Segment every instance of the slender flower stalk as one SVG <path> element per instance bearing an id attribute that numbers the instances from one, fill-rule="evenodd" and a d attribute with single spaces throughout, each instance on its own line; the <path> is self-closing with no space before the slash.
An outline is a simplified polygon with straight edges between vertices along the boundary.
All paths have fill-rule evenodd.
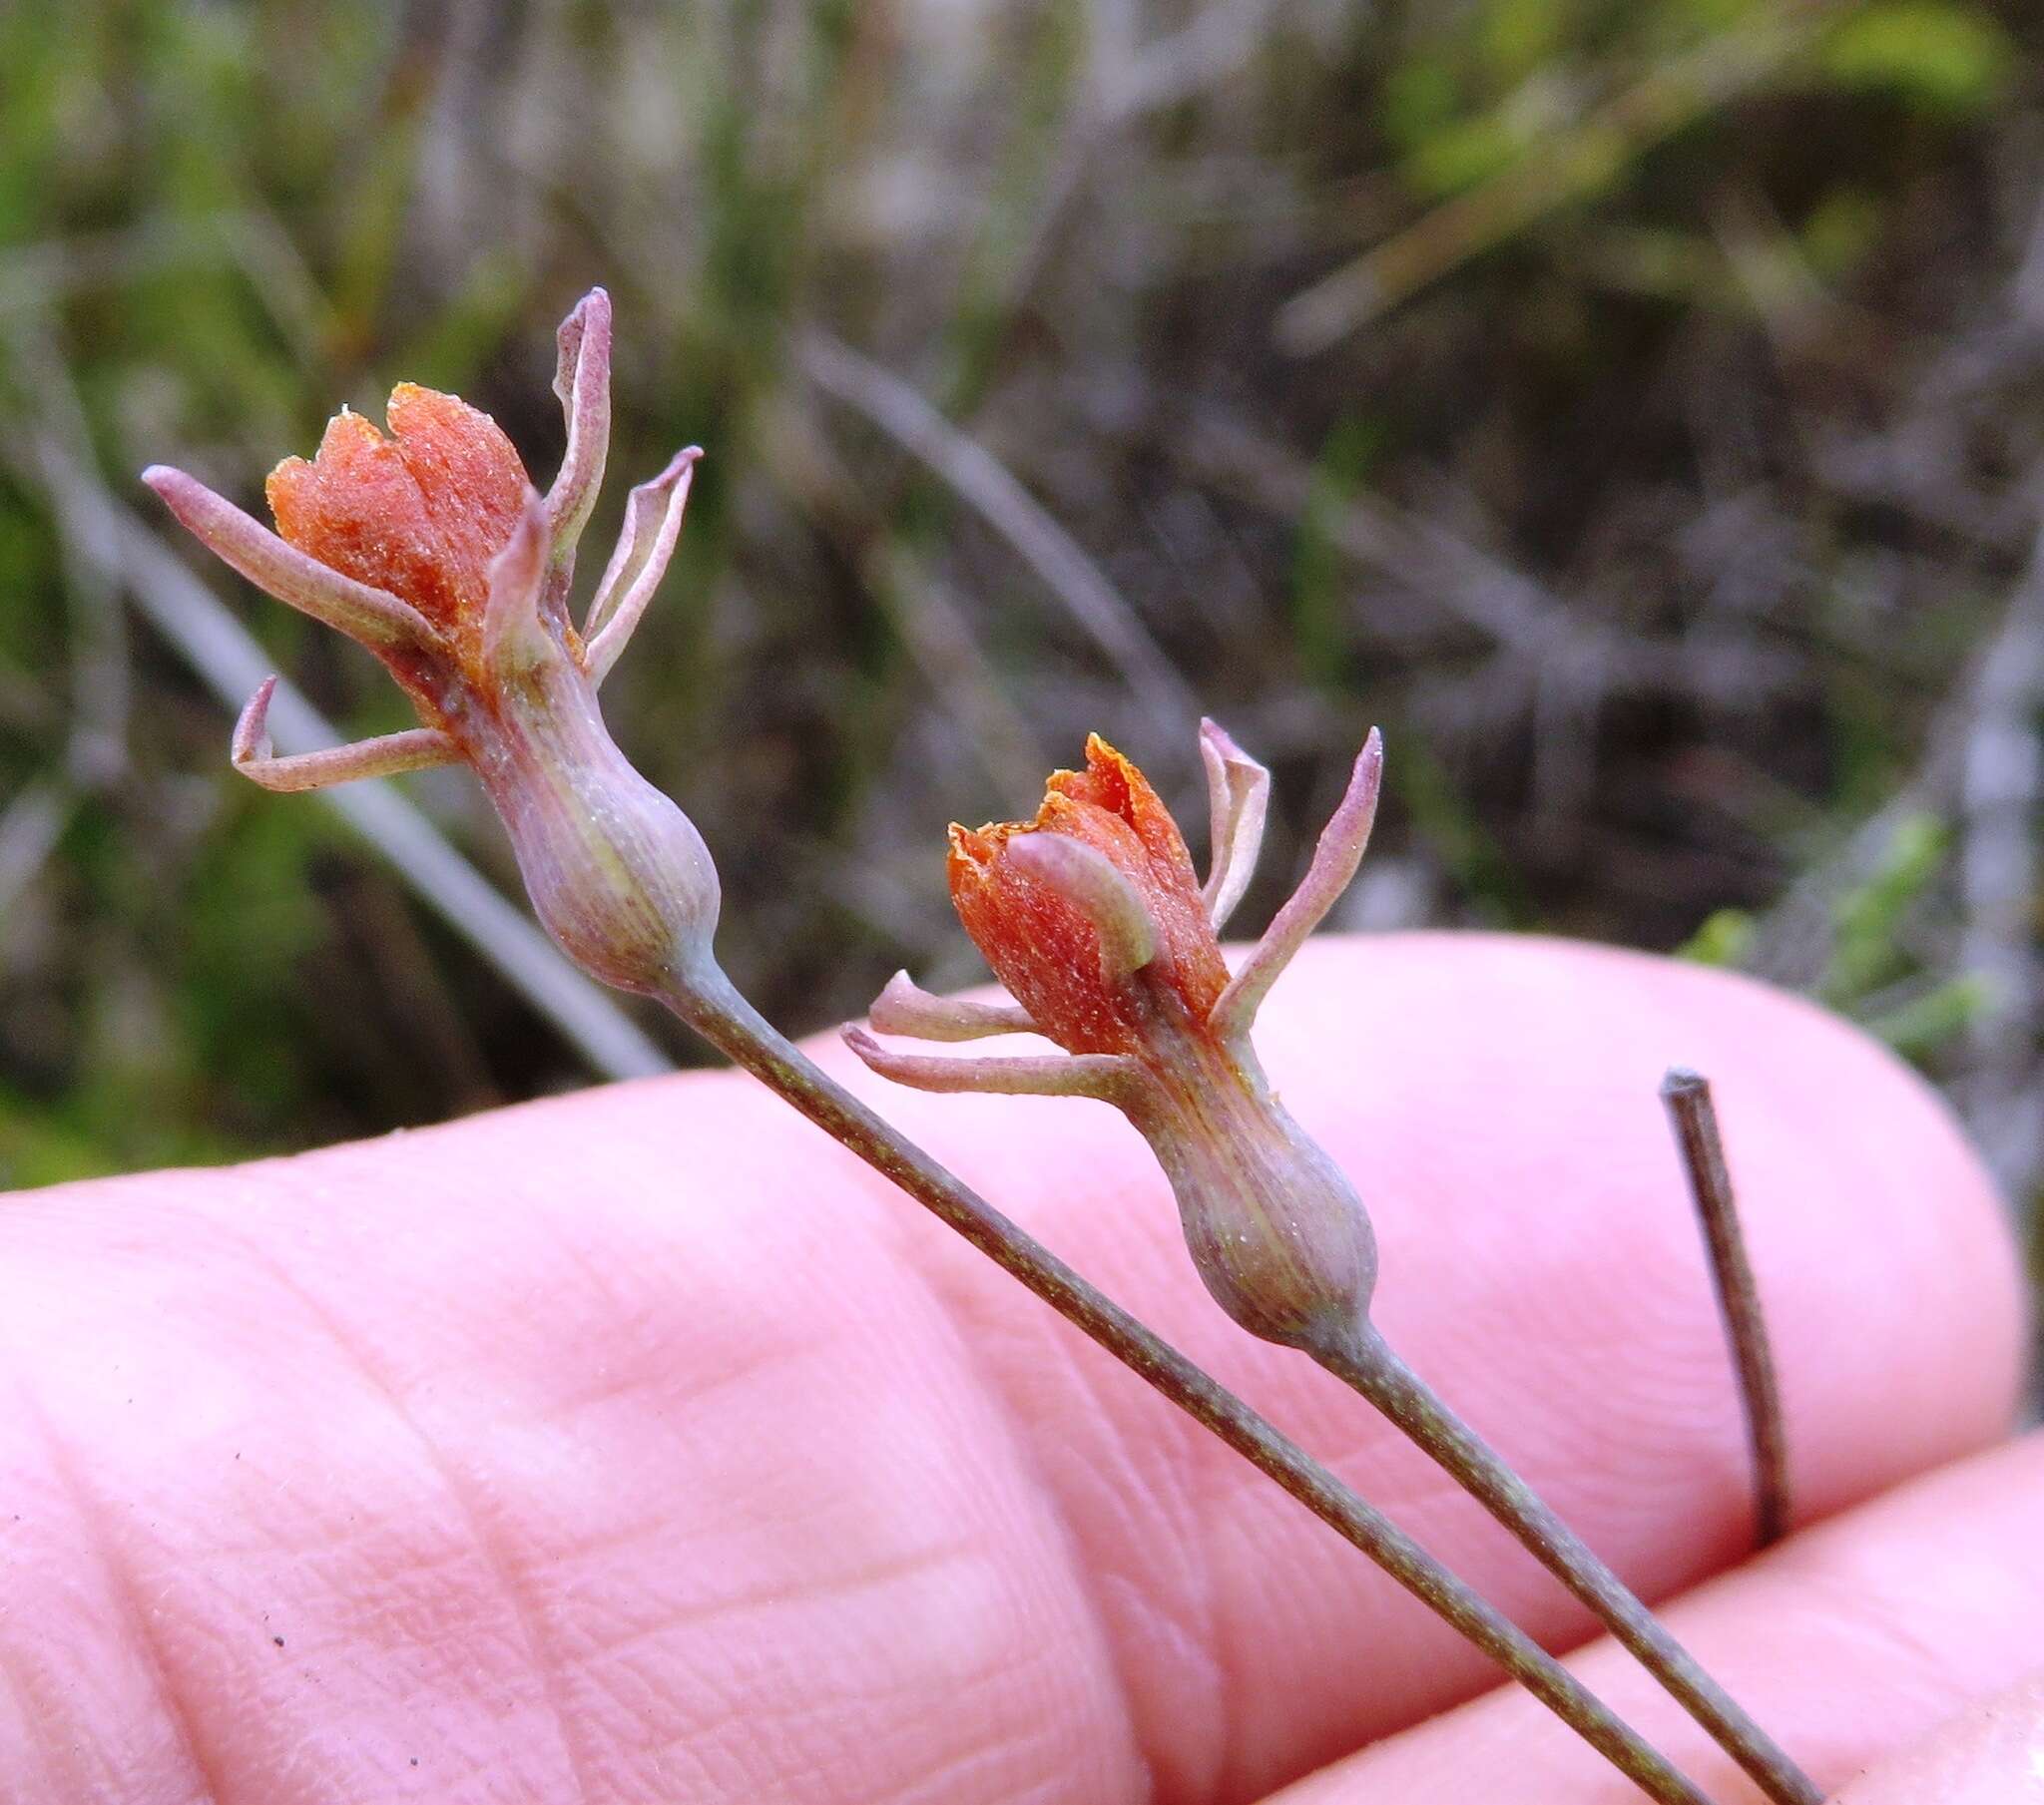
<path id="1" fill-rule="evenodd" d="M 609 413 L 610 304 L 597 289 L 563 323 L 556 388 L 568 416 L 568 451 L 555 485 L 541 498 L 497 426 L 455 398 L 402 384 L 388 406 L 389 436 L 345 411 L 329 425 L 315 460 L 286 459 L 268 479 L 276 534 L 180 471 L 155 466 L 144 478 L 209 549 L 273 596 L 351 636 L 388 667 L 419 714 L 418 728 L 315 754 L 276 756 L 264 730 L 270 682 L 256 691 L 233 732 L 232 759 L 254 781 L 285 791 L 461 761 L 474 770 L 504 821 L 541 922 L 581 967 L 612 985 L 652 996 L 926 1207 L 1306 1506 L 1497 1662 L 1662 1805 L 1708 1805 L 1706 1797 L 1524 1633 L 1253 1410 L 1078 1275 L 822 1073 L 739 995 L 713 955 L 720 895 L 715 868 L 693 824 L 624 760 L 602 722 L 597 690 L 645 612 L 675 544 L 697 454 L 692 447 L 630 496 L 625 531 L 579 630 L 568 613 L 575 549 L 604 467 Z M 1239 900 L 1253 862 L 1266 778 L 1213 729 L 1208 757 L 1233 829 L 1205 899 L 1146 898 L 1127 888 L 1129 856 L 1185 861 L 1177 830 L 1133 767 L 1111 759 L 1098 782 L 1120 816 L 1080 798 L 1107 825 L 1015 851 L 1024 881 L 1090 964 L 1090 979 L 1064 994 L 1054 984 L 1013 1009 L 945 1003 L 898 979 L 874 1008 L 876 1026 L 946 1040 L 1013 1031 L 1088 1003 L 1088 988 L 1165 985 L 1161 1007 L 1191 1048 L 1215 1019 L 1247 1025 L 1270 982 L 1353 869 L 1375 784 L 1343 806 L 1344 840 L 1235 979 L 1220 962 L 1209 924 Z M 1076 1057 L 1007 1063 L 1004 1088 L 1114 1096 L 1180 1150 L 1189 1187 L 1240 1197 L 1246 1174 L 1285 1180 L 1290 1215 L 1273 1220 L 1278 1248 L 1232 1257 L 1216 1214 L 1210 1283 L 1243 1315 L 1288 1283 L 1299 1296 L 1295 1339 L 1374 1276 L 1374 1246 L 1341 1176 L 1267 1099 L 1236 1112 L 1234 1151 L 1216 1162 L 1199 1084 L 1143 1088 L 1128 1051 L 1153 1010 L 1148 1001 L 1082 1029 Z"/>
<path id="2" fill-rule="evenodd" d="M 1115 1303 L 847 1093 L 766 1023 L 720 973 L 706 972 L 681 985 L 664 999 L 684 1021 L 954 1229 L 1064 1317 L 1310 1510 L 1527 1689 L 1652 1798 L 1668 1805 L 1710 1805 L 1706 1795 L 1577 1680 L 1569 1670 L 1363 1499 L 1188 1358 Z"/>
<path id="3" fill-rule="evenodd" d="M 1061 1045 L 1065 1057 L 943 1059 L 891 1050 L 856 1026 L 845 1037 L 874 1070 L 919 1089 L 1080 1095 L 1115 1104 L 1150 1142 L 1171 1182 L 1194 1265 L 1221 1306 L 1252 1334 L 1301 1350 L 1351 1386 L 1444 1468 L 1589 1607 L 1779 1805 L 1816 1805 L 1817 1788 L 1676 1641 L 1606 1564 L 1386 1344 L 1369 1319 L 1378 1258 L 1367 1214 L 1345 1175 L 1278 1103 L 1258 1062 L 1249 1031 L 1271 986 L 1349 882 L 1365 849 L 1381 784 L 1382 740 L 1371 732 L 1301 884 L 1231 977 L 1215 932 L 1248 883 L 1267 802 L 1268 775 L 1211 720 L 1201 728 L 1212 815 L 1212 872 L 1201 887 L 1176 824 L 1136 767 L 1097 736 L 1088 742 L 1084 770 L 1055 772 L 1034 820 L 951 830 L 950 885 L 959 916 L 1020 1009 L 944 1003 L 897 975 L 874 1007 L 870 1025 L 885 1032 L 954 1040 L 1030 1028 Z"/>

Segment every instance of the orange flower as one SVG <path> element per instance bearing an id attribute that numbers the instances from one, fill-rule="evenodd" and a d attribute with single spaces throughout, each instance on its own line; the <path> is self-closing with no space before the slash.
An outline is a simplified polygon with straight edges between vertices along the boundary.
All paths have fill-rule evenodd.
<path id="1" fill-rule="evenodd" d="M 882 1033 L 953 1042 L 1024 1031 L 1046 1035 L 1066 1051 L 1055 1057 L 944 1058 L 893 1051 L 859 1027 L 845 1031 L 850 1046 L 874 1071 L 922 1090 L 1084 1096 L 1116 1105 L 1149 1140 L 1174 1189 L 1191 1255 L 1210 1291 L 1241 1324 L 1270 1339 L 1306 1346 L 1363 1318 L 1376 1273 L 1375 1241 L 1360 1202 L 1339 1169 L 1284 1111 L 1263 1075 L 1248 1033 L 1270 986 L 1351 878 L 1367 840 L 1381 775 L 1381 740 L 1372 732 L 1303 882 L 1231 978 L 1216 936 L 1254 870 L 1268 792 L 1268 773 L 1211 721 L 1202 724 L 1214 848 L 1209 878 L 1201 887 L 1177 825 L 1138 768 L 1096 736 L 1089 739 L 1085 770 L 1055 772 L 1034 821 L 951 831 L 949 883 L 962 922 L 1016 1002 L 998 1006 L 933 997 L 899 972 L 872 1005 L 869 1025 Z"/>
<path id="2" fill-rule="evenodd" d="M 529 481 L 517 453 L 493 419 L 454 396 L 402 382 L 393 390 L 387 407 L 388 439 L 365 417 L 344 409 L 329 422 L 313 461 L 291 456 L 278 464 L 266 480 L 266 495 L 282 539 L 328 568 L 399 597 L 448 637 L 468 664 L 477 661 L 491 565 L 510 540 L 523 512 Z"/>
<path id="3" fill-rule="evenodd" d="M 949 885 L 961 922 L 1004 984 L 1046 1034 L 1073 1053 L 1130 1053 L 1142 1041 L 1147 1004 L 1135 986 L 1106 979 L 1114 959 L 1102 959 L 1102 923 L 1058 882 L 1015 857 L 1015 848 L 1033 834 L 1061 835 L 1101 856 L 1124 881 L 1152 932 L 1157 950 L 1145 969 L 1197 1020 L 1204 1022 L 1228 983 L 1228 974 L 1180 829 L 1139 768 L 1095 734 L 1086 742 L 1086 769 L 1054 772 L 1034 821 L 950 829 Z"/>
<path id="4" fill-rule="evenodd" d="M 278 757 L 269 747 L 265 720 L 276 678 L 266 679 L 244 710 L 231 746 L 235 767 L 267 788 L 289 791 L 461 761 L 473 767 L 506 824 L 538 914 L 571 956 L 606 983 L 660 991 L 686 963 L 706 959 L 719 901 L 715 870 L 692 824 L 624 760 L 601 721 L 597 690 L 641 620 L 673 552 L 699 451 L 691 446 L 629 497 L 625 530 L 578 633 L 566 611 L 576 545 L 603 476 L 609 428 L 610 302 L 597 288 L 562 323 L 555 387 L 566 412 L 569 439 L 560 474 L 544 499 L 534 491 L 514 447 L 490 417 L 453 396 L 401 383 L 388 402 L 389 436 L 345 409 L 328 423 L 315 459 L 287 458 L 271 472 L 266 490 L 280 532 L 273 533 L 187 474 L 158 465 L 143 475 L 182 523 L 231 566 L 281 601 L 351 636 L 383 661 L 413 701 L 421 726 L 352 745 Z"/>

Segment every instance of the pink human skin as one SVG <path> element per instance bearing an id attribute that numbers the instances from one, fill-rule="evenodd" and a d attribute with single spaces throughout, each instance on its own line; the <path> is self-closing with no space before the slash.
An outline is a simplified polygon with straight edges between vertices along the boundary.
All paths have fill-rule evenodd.
<path id="1" fill-rule="evenodd" d="M 614 1088 L 297 1159 L 27 1192 L 0 1208 L 0 1799 L 5 1805 L 657 1799 L 1224 1804 L 1285 1793 L 1289 1805 L 1628 1801 L 1626 1786 L 1492 1671 L 1334 1537 L 751 1081 L 720 1074 Z M 1259 1020 L 1264 1063 L 1292 1111 L 1366 1186 L 1398 1283 L 1379 1298 L 1388 1328 L 1639 1588 L 1708 1665 L 1852 1805 L 1888 1805 L 1880 1764 L 1907 1758 L 1911 1800 L 1972 1805 L 1983 1783 L 1938 1725 L 2036 1668 L 2044 1606 L 2044 1443 L 2004 1445 L 2024 1341 L 2020 1285 L 1997 1203 L 1940 1107 L 1889 1059 L 1822 1015 L 1742 982 L 1628 955 L 1523 940 L 1416 936 L 1309 944 Z M 923 1097 L 886 1088 L 833 1046 L 817 1053 L 927 1145 L 1275 1416 L 1541 1635 L 1580 1638 L 1578 1610 L 1465 1500 L 1324 1375 L 1229 1325 L 1186 1271 L 1162 1176 L 1116 1114 L 1067 1099 Z M 1742 1570 L 1751 1506 L 1738 1407 L 1653 1082 L 1677 1059 L 1713 1076 L 1782 1371 L 1802 1533 Z M 1595 1685 L 1728 1804 L 1751 1797 L 1726 1762 L 1609 1647 L 1578 1657 Z"/>
<path id="2" fill-rule="evenodd" d="M 1883 1763 L 1842 1793 L 1839 1805 L 1912 1805 L 1927 1798 L 1942 1805 L 2013 1805 L 2044 1798 L 2044 1667 L 2026 1679 L 1974 1705 L 1902 1757 Z"/>

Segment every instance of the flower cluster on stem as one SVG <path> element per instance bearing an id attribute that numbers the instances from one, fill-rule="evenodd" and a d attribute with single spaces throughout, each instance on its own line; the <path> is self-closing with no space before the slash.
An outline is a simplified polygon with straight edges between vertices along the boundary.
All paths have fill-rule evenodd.
<path id="1" fill-rule="evenodd" d="M 605 983 L 654 996 L 1312 1510 L 1486 1652 L 1663 1805 L 1705 1805 L 1702 1794 L 1556 1661 L 1347 1488 L 836 1084 L 754 1010 L 715 962 L 718 874 L 694 824 L 630 765 L 604 727 L 597 692 L 646 610 L 676 543 L 698 453 L 691 447 L 630 495 L 623 533 L 579 629 L 568 609 L 576 552 L 608 455 L 611 310 L 598 288 L 561 325 L 556 385 L 569 431 L 561 473 L 542 497 L 496 423 L 455 397 L 400 384 L 387 406 L 388 434 L 345 410 L 330 423 L 313 460 L 286 459 L 268 479 L 274 533 L 184 472 L 158 465 L 144 475 L 179 520 L 229 565 L 279 600 L 347 634 L 385 664 L 415 707 L 417 727 L 341 748 L 279 757 L 264 730 L 273 677 L 252 696 L 232 735 L 235 768 L 268 788 L 286 791 L 458 762 L 472 768 L 504 821 L 537 913 L 570 958 Z M 873 1008 L 874 1027 L 941 1041 L 1041 1031 L 1067 1050 L 1053 1059 L 939 1060 L 887 1051 L 860 1030 L 852 1043 L 880 1071 L 926 1088 L 1077 1094 L 1116 1102 L 1149 1136 L 1173 1178 L 1190 1242 L 1210 1289 L 1246 1327 L 1320 1354 L 1364 1326 L 1377 1260 L 1367 1218 L 1346 1179 L 1282 1110 L 1259 1069 L 1248 1034 L 1269 987 L 1352 876 L 1370 829 L 1382 765 L 1373 733 L 1301 887 L 1232 977 L 1216 935 L 1248 884 L 1264 819 L 1269 776 L 1211 722 L 1202 727 L 1215 826 L 1214 870 L 1201 888 L 1177 826 L 1135 766 L 1095 739 L 1084 771 L 1059 773 L 1036 821 L 953 833 L 950 880 L 961 914 L 1018 1001 L 999 1007 L 944 1001 L 897 977 Z M 1458 1428 L 1415 1390 L 1412 1421 L 1467 1466 Z"/>
<path id="2" fill-rule="evenodd" d="M 273 678 L 253 695 L 235 729 L 231 754 L 238 770 L 268 788 L 287 791 L 459 762 L 474 770 L 504 822 L 537 913 L 571 958 L 607 984 L 657 993 L 679 969 L 707 960 L 720 904 L 716 867 L 691 821 L 620 754 L 603 722 L 597 692 L 645 614 L 677 541 L 699 451 L 691 446 L 629 497 L 625 527 L 579 630 L 567 611 L 578 541 L 596 500 L 609 438 L 610 299 L 597 288 L 562 323 L 556 385 L 567 419 L 568 443 L 560 474 L 544 498 L 535 491 L 513 446 L 490 417 L 453 396 L 400 383 L 387 404 L 388 435 L 346 409 L 329 421 L 315 459 L 286 458 L 267 480 L 274 533 L 183 471 L 156 465 L 143 475 L 180 521 L 224 561 L 280 601 L 350 636 L 382 662 L 414 704 L 418 728 L 296 757 L 273 755 L 264 724 Z"/>

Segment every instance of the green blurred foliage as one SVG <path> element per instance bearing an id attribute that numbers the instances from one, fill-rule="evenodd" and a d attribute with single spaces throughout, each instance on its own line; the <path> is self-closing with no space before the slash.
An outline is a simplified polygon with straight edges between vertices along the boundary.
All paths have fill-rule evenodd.
<path id="1" fill-rule="evenodd" d="M 2020 53 L 2006 31 L 1992 16 L 1976 8 L 1930 0 L 1893 0 L 1887 4 L 1868 5 L 1840 22 L 1823 44 L 1819 65 L 1826 78 L 1845 90 L 1860 89 L 1891 93 L 1925 111 L 1960 116 L 1976 115 L 1993 106 L 2009 89 Z"/>
<path id="2" fill-rule="evenodd" d="M 1944 794 L 1867 869 L 1832 870 L 1841 846 L 1918 768 L 2026 555 L 2035 398 L 2018 369 L 1956 423 L 1939 489 L 1837 477 L 1866 436 L 1917 457 L 1941 347 L 2004 306 L 2035 163 L 2037 17 L 1946 0 L 1781 9 L 1756 0 L 1477 0 L 1433 10 L 1272 0 L 1235 37 L 1215 6 L 787 4 L 448 8 L 144 1 L 0 12 L 0 420 L 16 450 L 52 433 L 131 501 L 130 472 L 170 457 L 255 505 L 262 473 L 344 402 L 372 414 L 400 376 L 458 390 L 496 413 L 543 477 L 561 445 L 548 385 L 554 320 L 595 279 L 619 300 L 618 428 L 600 547 L 624 489 L 689 440 L 710 447 L 675 574 L 610 694 L 619 736 L 700 819 L 726 870 L 733 965 L 792 1027 L 848 1016 L 899 963 L 943 984 L 975 975 L 943 907 L 940 826 L 1026 808 L 1036 747 L 1063 760 L 1093 725 L 1124 741 L 1196 815 L 1197 761 L 976 507 L 801 373 L 804 343 L 827 332 L 904 377 L 1069 529 L 1190 688 L 1278 767 L 1280 816 L 1251 913 L 1282 892 L 1360 728 L 1385 724 L 1396 803 L 1374 854 L 1437 919 L 1591 934 L 1760 970 L 1844 1008 L 1954 1085 L 1995 1002 L 1961 962 L 1958 814 Z M 88 654 L 105 615 L 20 455 L 0 481 L 0 1184 L 308 1144 L 584 1081 L 577 1058 L 314 804 L 265 798 L 223 774 L 224 705 L 132 615 L 120 633 L 119 770 L 81 761 L 79 724 L 109 680 Z M 367 662 L 209 571 L 276 660 L 352 732 L 403 725 L 402 705 Z M 1376 312 L 1304 359 L 1279 351 L 1275 324 L 1293 297 L 1357 255 L 1378 253 Z M 508 886 L 496 831 L 457 778 L 413 786 L 447 834 Z M 11 889 L 6 822 L 33 828 L 48 797 L 56 836 Z M 1803 941 L 1782 927 L 1802 892 L 1821 896 Z"/>
<path id="3" fill-rule="evenodd" d="M 1944 822 L 1920 813 L 1902 818 L 1891 828 L 1868 874 L 1829 900 L 1828 954 L 1809 988 L 1818 1001 L 1858 1023 L 1906 1059 L 1929 1062 L 1950 1051 L 1995 1003 L 1991 988 L 1975 973 L 1944 974 L 1917 955 L 1912 927 L 1920 912 L 1934 904 L 1937 881 L 1948 866 L 1951 836 Z M 1741 969 L 1753 960 L 1761 931 L 1752 911 L 1731 909 L 1714 912 L 1677 954 L 1694 962 L 1726 969 Z"/>

